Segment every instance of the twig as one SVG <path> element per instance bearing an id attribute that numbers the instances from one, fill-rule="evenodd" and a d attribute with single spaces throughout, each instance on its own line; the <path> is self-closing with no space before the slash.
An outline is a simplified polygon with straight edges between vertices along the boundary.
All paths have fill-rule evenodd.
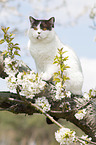
<path id="1" fill-rule="evenodd" d="M 78 110 L 80 110 L 89 105 L 91 100 L 94 98 L 90 98 L 92 99 L 88 99 L 90 100 L 83 105 L 78 108 Z"/>
<path id="2" fill-rule="evenodd" d="M 51 110 L 50 112 L 56 114 L 61 114 L 65 112 L 61 111 L 55 111 Z"/>
<path id="3" fill-rule="evenodd" d="M 84 141 L 88 143 L 90 143 L 94 145 L 96 144 L 96 142 L 94 142 L 84 139 L 80 137 L 76 140 L 80 141 L 80 140 Z"/>
<path id="4" fill-rule="evenodd" d="M 38 110 L 48 118 L 55 124 L 61 128 L 64 127 L 52 118 L 54 117 L 52 117 L 47 113 L 44 111 L 43 110 L 42 108 L 41 108 L 37 105 L 30 102 L 30 105 L 37 109 Z"/>
<path id="5" fill-rule="evenodd" d="M 24 101 L 16 99 L 10 98 L 8 99 L 14 102 L 25 103 Z"/>

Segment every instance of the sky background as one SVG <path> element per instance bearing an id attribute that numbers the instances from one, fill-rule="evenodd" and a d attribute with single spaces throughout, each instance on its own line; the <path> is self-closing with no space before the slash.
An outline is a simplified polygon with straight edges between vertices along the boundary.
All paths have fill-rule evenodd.
<path id="1" fill-rule="evenodd" d="M 41 18 L 48 19 L 54 16 L 56 20 L 55 25 L 55 30 L 60 39 L 63 43 L 68 45 L 73 48 L 76 53 L 80 59 L 84 76 L 84 79 L 83 92 L 87 91 L 87 93 L 89 89 L 94 88 L 96 87 L 96 43 L 94 39 L 96 35 L 96 30 L 92 29 L 93 23 L 92 19 L 89 17 L 91 10 L 96 4 L 96 0 L 45 0 L 2 0 L 5 2 L 0 2 L 0 26 L 10 27 L 10 31 L 11 31 L 17 35 L 15 35 L 15 39 L 14 41 L 19 43 L 21 48 L 21 59 L 30 67 L 36 71 L 34 61 L 31 56 L 27 48 L 28 39 L 27 32 L 28 29 L 30 25 L 29 24 L 29 20 L 28 18 L 30 15 L 36 18 L 41 19 Z M 0 79 L 0 90 L 8 90 L 5 80 Z M 2 33 L 0 29 L 0 38 L 2 38 Z M 0 50 L 3 50 L 4 47 L 0 46 Z"/>

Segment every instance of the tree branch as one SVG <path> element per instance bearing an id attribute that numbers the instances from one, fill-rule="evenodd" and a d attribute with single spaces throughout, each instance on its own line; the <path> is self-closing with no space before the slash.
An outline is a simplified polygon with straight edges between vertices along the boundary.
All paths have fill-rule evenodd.
<path id="1" fill-rule="evenodd" d="M 34 97 L 34 98 L 38 96 L 43 97 L 41 96 L 46 96 L 49 101 L 51 104 L 51 110 L 54 110 L 49 112 L 48 113 L 52 116 L 53 116 L 57 118 L 61 118 L 66 119 L 66 120 L 71 122 L 77 126 L 88 135 L 93 138 L 91 139 L 96 142 L 96 136 L 95 138 L 96 128 L 96 119 L 93 113 L 93 115 L 90 114 L 91 109 L 90 111 L 90 109 L 87 111 L 88 113 L 84 119 L 80 121 L 76 119 L 74 115 L 75 113 L 75 111 L 71 109 L 69 112 L 61 110 L 63 109 L 59 107 L 56 106 L 60 106 L 61 101 L 53 101 L 51 96 L 49 96 L 47 97 L 46 91 L 47 91 L 46 89 L 44 94 L 44 92 L 42 92 Z M 33 103 L 35 102 L 35 99 L 26 99 L 29 103 L 29 104 L 24 101 L 23 101 L 19 99 L 18 101 L 18 95 L 14 93 L 8 92 L 0 92 L 0 107 L 6 110 L 6 109 L 11 112 L 18 114 L 19 113 L 24 113 L 29 115 L 33 115 L 35 113 L 40 113 L 40 111 L 39 111 L 30 104 L 30 102 Z M 75 101 L 74 94 L 73 97 L 71 101 L 72 108 L 74 108 L 76 104 L 74 103 Z M 90 106 L 86 107 L 89 108 L 90 108 Z M 91 101 L 91 105 L 93 104 Z M 23 95 L 22 98 L 23 96 L 25 100 L 25 98 Z M 53 111 L 56 110 L 58 111 Z M 93 107 L 92 105 L 91 107 Z"/>

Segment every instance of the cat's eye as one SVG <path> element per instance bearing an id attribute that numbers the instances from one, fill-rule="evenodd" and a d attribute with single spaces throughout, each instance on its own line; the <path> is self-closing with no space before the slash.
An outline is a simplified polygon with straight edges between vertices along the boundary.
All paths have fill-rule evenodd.
<path id="1" fill-rule="evenodd" d="M 34 27 L 34 30 L 37 30 L 37 27 Z"/>
<path id="2" fill-rule="evenodd" d="M 43 31 L 47 30 L 47 28 L 43 28 Z"/>

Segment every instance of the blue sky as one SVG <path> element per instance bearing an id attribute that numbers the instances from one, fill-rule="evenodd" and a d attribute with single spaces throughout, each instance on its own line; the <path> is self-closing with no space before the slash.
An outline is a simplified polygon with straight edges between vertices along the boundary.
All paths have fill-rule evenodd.
<path id="1" fill-rule="evenodd" d="M 96 41 L 95 43 L 94 38 L 96 34 L 96 30 L 94 30 L 89 26 L 93 25 L 92 21 L 87 14 L 86 16 L 85 16 L 81 18 L 80 19 L 76 25 L 72 27 L 68 26 L 64 27 L 63 26 L 59 27 L 58 26 L 56 30 L 59 36 L 64 43 L 72 47 L 78 55 L 79 57 L 83 57 L 92 58 L 90 59 L 96 58 Z"/>

